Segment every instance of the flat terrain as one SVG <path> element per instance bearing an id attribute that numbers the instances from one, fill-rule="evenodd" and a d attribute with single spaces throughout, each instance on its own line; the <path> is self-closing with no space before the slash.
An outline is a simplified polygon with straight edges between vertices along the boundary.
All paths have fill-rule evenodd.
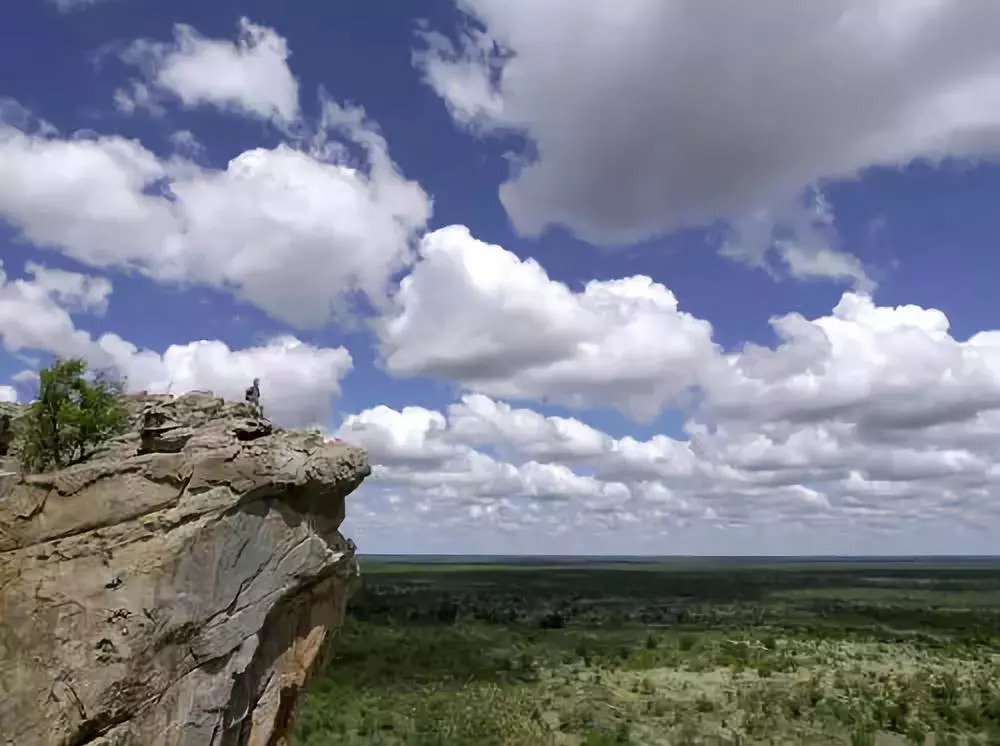
<path id="1" fill-rule="evenodd" d="M 533 559 L 483 561 L 464 558 L 455 561 L 372 558 L 363 562 L 364 586 L 353 599 L 345 627 L 333 645 L 329 662 L 310 689 L 297 719 L 296 744 L 419 744 L 429 746 L 656 744 L 1000 744 L 1000 559 L 787 560 L 677 559 L 658 561 Z"/>

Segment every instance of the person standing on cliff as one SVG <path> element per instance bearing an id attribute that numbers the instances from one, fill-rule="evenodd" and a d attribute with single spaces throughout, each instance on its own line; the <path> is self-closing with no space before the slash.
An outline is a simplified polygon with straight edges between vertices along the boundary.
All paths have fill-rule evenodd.
<path id="1" fill-rule="evenodd" d="M 258 414 L 259 416 L 263 416 L 263 410 L 260 404 L 260 393 L 259 378 L 254 378 L 251 386 L 246 389 L 245 396 L 245 401 L 251 405 Z"/>

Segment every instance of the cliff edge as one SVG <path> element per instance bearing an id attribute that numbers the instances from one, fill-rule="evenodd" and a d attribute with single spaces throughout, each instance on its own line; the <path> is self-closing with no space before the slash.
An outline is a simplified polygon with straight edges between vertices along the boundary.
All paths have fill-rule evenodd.
<path id="1" fill-rule="evenodd" d="M 136 401 L 136 427 L 88 462 L 46 475 L 0 477 L 0 744 L 205 745 L 242 744 L 269 746 L 286 743 L 297 694 L 315 668 L 326 637 L 341 624 L 346 603 L 358 574 L 353 544 L 339 533 L 346 498 L 370 472 L 364 451 L 346 444 L 327 442 L 317 433 L 277 430 L 248 406 L 197 393 L 176 398 L 150 397 Z"/>

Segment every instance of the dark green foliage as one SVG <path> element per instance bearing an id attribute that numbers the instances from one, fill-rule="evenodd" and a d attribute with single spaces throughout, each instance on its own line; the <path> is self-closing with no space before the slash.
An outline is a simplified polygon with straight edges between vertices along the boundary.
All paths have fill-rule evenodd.
<path id="1" fill-rule="evenodd" d="M 22 465 L 27 472 L 39 472 L 59 468 L 85 460 L 101 445 L 126 429 L 130 416 L 121 399 L 124 383 L 100 373 L 89 377 L 84 361 L 77 359 L 59 360 L 40 374 L 39 398 L 30 405 L 26 414 L 18 423 L 17 443 Z"/>
<path id="2" fill-rule="evenodd" d="M 4 457 L 8 455 L 15 433 L 15 419 L 18 414 L 17 406 L 9 403 L 0 403 L 0 457 Z"/>

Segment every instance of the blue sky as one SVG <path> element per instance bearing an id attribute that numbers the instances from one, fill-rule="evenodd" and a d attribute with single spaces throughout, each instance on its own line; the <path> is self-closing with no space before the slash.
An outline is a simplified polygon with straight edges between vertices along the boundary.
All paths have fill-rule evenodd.
<path id="1" fill-rule="evenodd" d="M 284 425 L 316 427 L 366 446 L 377 470 L 351 503 L 346 529 L 367 552 L 764 553 L 991 552 L 998 524 L 996 457 L 1000 444 L 1000 326 L 996 303 L 1000 122 L 999 55 L 985 33 L 1000 11 L 949 1 L 921 5 L 843 0 L 791 13 L 778 1 L 730 14 L 687 1 L 634 0 L 621 4 L 484 0 L 326 3 L 14 0 L 0 29 L 0 397 L 30 401 L 36 370 L 54 355 L 78 355 L 123 374 L 137 391 L 209 388 L 233 398 L 258 374 L 267 411 Z"/>

